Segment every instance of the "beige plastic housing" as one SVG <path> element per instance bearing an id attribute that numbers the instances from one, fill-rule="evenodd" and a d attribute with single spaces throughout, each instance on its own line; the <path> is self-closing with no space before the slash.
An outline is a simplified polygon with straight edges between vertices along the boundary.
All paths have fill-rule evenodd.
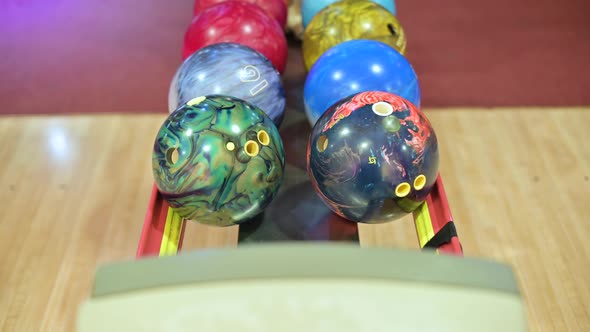
<path id="1" fill-rule="evenodd" d="M 82 306 L 79 313 L 77 330 L 81 332 L 108 331 L 258 331 L 374 331 L 527 331 L 525 312 L 512 271 L 508 266 L 494 262 L 461 257 L 443 256 L 428 252 L 368 248 L 339 244 L 285 244 L 247 245 L 232 249 L 213 249 L 184 253 L 174 256 L 123 262 L 104 266 L 97 272 L 93 294 Z"/>

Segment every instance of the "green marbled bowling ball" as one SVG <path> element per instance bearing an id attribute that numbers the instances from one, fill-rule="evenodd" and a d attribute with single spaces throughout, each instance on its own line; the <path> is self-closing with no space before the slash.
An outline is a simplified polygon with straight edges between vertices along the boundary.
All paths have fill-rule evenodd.
<path id="1" fill-rule="evenodd" d="M 154 146 L 152 160 L 153 172 L 156 184 L 163 197 L 182 217 L 204 224 L 219 226 L 228 226 L 244 222 L 262 212 L 274 198 L 282 182 L 285 164 L 283 144 L 277 128 L 269 117 L 259 108 L 241 99 L 222 95 L 209 95 L 192 99 L 170 114 L 159 130 Z"/>

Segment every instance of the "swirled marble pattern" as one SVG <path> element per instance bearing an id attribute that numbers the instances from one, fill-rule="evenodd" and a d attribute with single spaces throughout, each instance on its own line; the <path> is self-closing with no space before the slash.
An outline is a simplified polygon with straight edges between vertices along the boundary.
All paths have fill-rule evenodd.
<path id="1" fill-rule="evenodd" d="M 254 4 L 238 1 L 226 1 L 208 7 L 194 17 L 185 34 L 182 53 L 183 60 L 196 51 L 206 46 L 222 42 L 232 42 L 242 44 L 257 50 L 270 60 L 281 75 L 285 70 L 288 53 L 288 47 L 286 37 L 282 26 L 262 9 Z"/>
<path id="2" fill-rule="evenodd" d="M 322 9 L 331 4 L 341 0 L 303 0 L 301 4 L 301 10 L 302 22 L 303 28 L 306 28 L 313 17 Z M 389 11 L 394 15 L 396 15 L 396 8 L 394 0 L 370 0 L 373 2 L 377 3 L 385 8 Z"/>
<path id="3" fill-rule="evenodd" d="M 220 226 L 227 226 L 244 222 L 262 212 L 275 196 L 282 182 L 285 164 L 283 143 L 276 127 L 262 110 L 240 99 L 228 96 L 210 95 L 193 99 L 168 116 L 157 134 L 153 149 L 152 164 L 155 182 L 163 197 L 182 217 L 206 224 Z"/>
<path id="4" fill-rule="evenodd" d="M 272 119 L 275 125 L 279 127 L 282 121 L 285 109 L 285 94 L 280 75 L 270 61 L 259 52 L 247 46 L 235 43 L 219 43 L 202 48 L 187 58 L 178 69 L 170 85 L 169 98 L 169 109 L 170 113 L 191 99 L 200 96 L 212 94 L 230 95 L 247 101 L 261 109 Z"/>
<path id="5" fill-rule="evenodd" d="M 239 0 L 241 1 L 250 3 L 254 4 L 258 6 L 265 11 L 268 15 L 272 17 L 283 27 L 286 25 L 287 19 L 287 3 L 283 0 Z M 196 16 L 202 11 L 211 6 L 228 0 L 196 0 L 194 3 L 193 15 Z"/>
<path id="6" fill-rule="evenodd" d="M 302 49 L 305 68 L 309 71 L 318 58 L 330 48 L 344 41 L 358 39 L 377 40 L 392 46 L 402 54 L 405 54 L 406 46 L 406 37 L 400 22 L 393 14 L 379 4 L 366 0 L 342 0 L 329 5 L 317 13 L 306 28 L 304 33 Z"/>
<path id="7" fill-rule="evenodd" d="M 439 155 L 437 137 L 429 121 L 423 113 L 404 98 L 386 92 L 366 91 L 343 99 L 326 111 L 319 119 L 313 128 L 307 148 L 308 173 L 317 193 L 332 211 L 349 220 L 366 223 L 380 223 L 395 220 L 415 210 L 426 198 L 435 183 L 439 165 Z"/>

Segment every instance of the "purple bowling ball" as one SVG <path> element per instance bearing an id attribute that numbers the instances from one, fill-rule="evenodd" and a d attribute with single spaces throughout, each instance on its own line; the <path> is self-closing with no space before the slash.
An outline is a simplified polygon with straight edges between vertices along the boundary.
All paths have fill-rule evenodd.
<path id="1" fill-rule="evenodd" d="M 184 61 L 175 74 L 170 85 L 169 96 L 169 113 L 173 112 L 188 101 L 196 97 L 207 95 L 226 95 L 245 100 L 264 111 L 278 128 L 283 120 L 286 102 L 280 75 L 271 62 L 263 55 L 257 51 L 247 46 L 234 43 L 219 43 L 202 48 L 194 53 Z"/>

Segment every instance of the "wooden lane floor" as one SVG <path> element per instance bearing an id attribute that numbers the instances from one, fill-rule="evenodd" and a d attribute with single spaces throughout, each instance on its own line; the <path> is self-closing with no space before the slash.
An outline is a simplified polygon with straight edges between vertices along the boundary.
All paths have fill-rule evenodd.
<path id="1" fill-rule="evenodd" d="M 165 115 L 95 115 L 62 117 L 0 117 L 0 200 L 3 212 L 0 216 L 0 248 L 4 254 L 0 259 L 0 331 L 73 331 L 77 306 L 88 296 L 95 269 L 98 264 L 134 257 L 153 182 L 151 170 L 151 149 L 155 135 Z M 590 147 L 586 144 L 590 139 L 590 109 L 461 109 L 425 110 L 436 129 L 441 150 L 441 171 L 465 256 L 485 257 L 510 264 L 515 269 L 524 298 L 531 331 L 581 331 L 590 329 L 590 287 L 587 282 L 590 278 L 590 246 L 586 240 L 590 235 Z M 410 217 L 387 224 L 359 226 L 359 240 L 362 246 L 396 247 L 416 250 L 418 246 L 413 224 Z M 190 223 L 187 228 L 183 250 L 213 247 L 236 246 L 239 227 L 220 229 Z M 287 123 L 284 132 L 297 123 Z"/>

